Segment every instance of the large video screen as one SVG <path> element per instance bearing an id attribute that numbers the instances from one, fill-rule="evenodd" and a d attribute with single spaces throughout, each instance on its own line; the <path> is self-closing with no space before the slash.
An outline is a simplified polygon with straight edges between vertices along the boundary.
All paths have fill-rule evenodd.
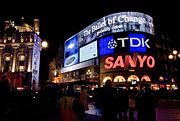
<path id="1" fill-rule="evenodd" d="M 114 33 L 131 31 L 140 32 L 138 31 L 148 33 L 154 35 L 154 31 L 153 18 L 150 16 L 146 14 L 138 12 L 118 12 L 120 13 L 111 14 L 102 18 L 98 20 L 81 31 L 76 35 L 78 35 L 79 45 L 80 47 L 102 36 Z"/>
<path id="2" fill-rule="evenodd" d="M 104 56 L 116 53 L 125 52 L 129 52 L 134 53 L 132 52 L 145 53 L 152 53 L 154 47 L 154 43 L 155 41 L 153 35 L 147 34 L 148 33 L 138 32 L 122 32 L 124 33 L 119 33 L 108 35 L 99 39 L 99 56 Z"/>
<path id="3" fill-rule="evenodd" d="M 97 41 L 95 41 L 91 43 L 80 48 L 79 50 L 80 56 L 79 61 L 80 59 L 80 62 L 84 61 L 97 57 L 98 53 L 97 48 Z"/>
<path id="4" fill-rule="evenodd" d="M 66 41 L 65 43 L 65 47 L 64 58 L 65 58 L 64 63 L 64 67 L 70 66 L 78 63 L 78 40 L 76 35 Z"/>

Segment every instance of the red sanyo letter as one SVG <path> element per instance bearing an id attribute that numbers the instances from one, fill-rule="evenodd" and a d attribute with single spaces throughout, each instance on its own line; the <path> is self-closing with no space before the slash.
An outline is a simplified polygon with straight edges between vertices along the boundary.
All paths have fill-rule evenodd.
<path id="1" fill-rule="evenodd" d="M 118 56 L 114 64 L 113 68 L 116 68 L 117 66 L 124 67 L 124 64 L 122 56 Z"/>
<path id="2" fill-rule="evenodd" d="M 105 66 L 104 64 L 105 69 L 109 69 L 112 68 L 113 64 L 112 60 L 113 62 L 114 60 L 114 58 L 112 57 L 107 57 L 105 60 Z"/>
<path id="3" fill-rule="evenodd" d="M 155 60 L 154 57 L 150 56 L 147 58 L 147 65 L 149 68 L 153 68 L 155 64 Z"/>
<path id="4" fill-rule="evenodd" d="M 137 57 L 140 63 L 140 67 L 143 67 L 144 65 L 144 61 L 146 60 L 147 56 L 148 55 L 143 56 L 143 57 L 142 59 L 140 55 L 137 55 Z"/>

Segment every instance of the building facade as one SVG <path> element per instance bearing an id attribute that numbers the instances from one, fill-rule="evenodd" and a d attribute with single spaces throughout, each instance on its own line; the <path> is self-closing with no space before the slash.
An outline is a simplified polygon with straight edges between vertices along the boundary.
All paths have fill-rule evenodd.
<path id="1" fill-rule="evenodd" d="M 41 43 L 41 39 L 39 35 L 39 19 L 34 19 L 34 21 L 32 25 L 22 22 L 24 19 L 23 17 L 21 21 L 18 25 L 15 25 L 15 22 L 10 20 L 5 21 L 4 26 L 4 30 L 0 32 L 0 78 L 4 77 L 8 79 L 10 87 L 16 89 L 22 89 L 27 88 L 35 90 L 38 90 L 39 86 L 39 71 L 40 59 Z"/>
<path id="2" fill-rule="evenodd" d="M 97 82 L 99 86 L 103 86 L 107 79 L 112 80 L 115 85 L 123 88 L 127 88 L 135 86 L 140 89 L 144 85 L 150 85 L 154 89 L 160 89 L 160 84 L 159 79 L 162 75 L 160 73 L 167 70 L 161 70 L 162 63 L 158 56 L 159 51 L 163 51 L 157 48 L 157 44 L 161 43 L 155 35 L 154 30 L 153 18 L 146 14 L 138 12 L 121 12 L 106 16 L 98 20 L 64 42 L 64 67 L 60 70 L 63 75 L 64 82 L 80 82 L 78 81 L 93 82 L 91 83 Z M 177 88 L 176 80 L 170 84 L 170 88 Z"/>

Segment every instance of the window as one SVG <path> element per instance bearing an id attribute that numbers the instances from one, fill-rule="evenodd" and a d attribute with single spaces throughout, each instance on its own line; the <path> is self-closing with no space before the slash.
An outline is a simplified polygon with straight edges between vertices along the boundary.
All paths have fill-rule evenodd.
<path id="1" fill-rule="evenodd" d="M 138 82 L 141 80 L 135 75 L 130 75 L 127 80 L 127 82 L 131 82 L 132 80 L 136 80 Z"/>
<path id="2" fill-rule="evenodd" d="M 126 82 L 125 78 L 122 76 L 117 76 L 114 78 L 114 82 Z"/>
<path id="3" fill-rule="evenodd" d="M 10 55 L 6 55 L 5 57 L 4 64 L 4 72 L 9 72 L 10 70 L 10 65 L 11 59 Z"/>
<path id="4" fill-rule="evenodd" d="M 25 60 L 25 56 L 24 55 L 20 55 L 19 57 L 19 61 L 24 61 Z"/>
<path id="5" fill-rule="evenodd" d="M 22 72 L 23 72 L 25 68 L 23 67 L 25 66 L 19 66 L 19 71 Z"/>
<path id="6" fill-rule="evenodd" d="M 143 75 L 141 79 L 141 81 L 143 81 L 150 82 L 151 80 L 149 76 L 145 75 Z"/>
<path id="7" fill-rule="evenodd" d="M 6 56 L 5 59 L 5 61 L 10 61 L 10 56 Z"/>

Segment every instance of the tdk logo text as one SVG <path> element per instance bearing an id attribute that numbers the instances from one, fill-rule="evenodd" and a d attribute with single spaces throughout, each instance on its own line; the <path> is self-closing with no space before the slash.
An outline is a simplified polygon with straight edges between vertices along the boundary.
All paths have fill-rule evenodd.
<path id="1" fill-rule="evenodd" d="M 123 48 L 127 46 L 128 44 L 129 48 L 129 51 L 132 52 L 146 52 L 146 48 L 150 48 L 150 46 L 148 42 L 149 42 L 149 39 L 146 39 L 144 34 L 128 34 L 128 37 L 120 38 L 115 39 L 118 41 L 118 46 Z"/>

